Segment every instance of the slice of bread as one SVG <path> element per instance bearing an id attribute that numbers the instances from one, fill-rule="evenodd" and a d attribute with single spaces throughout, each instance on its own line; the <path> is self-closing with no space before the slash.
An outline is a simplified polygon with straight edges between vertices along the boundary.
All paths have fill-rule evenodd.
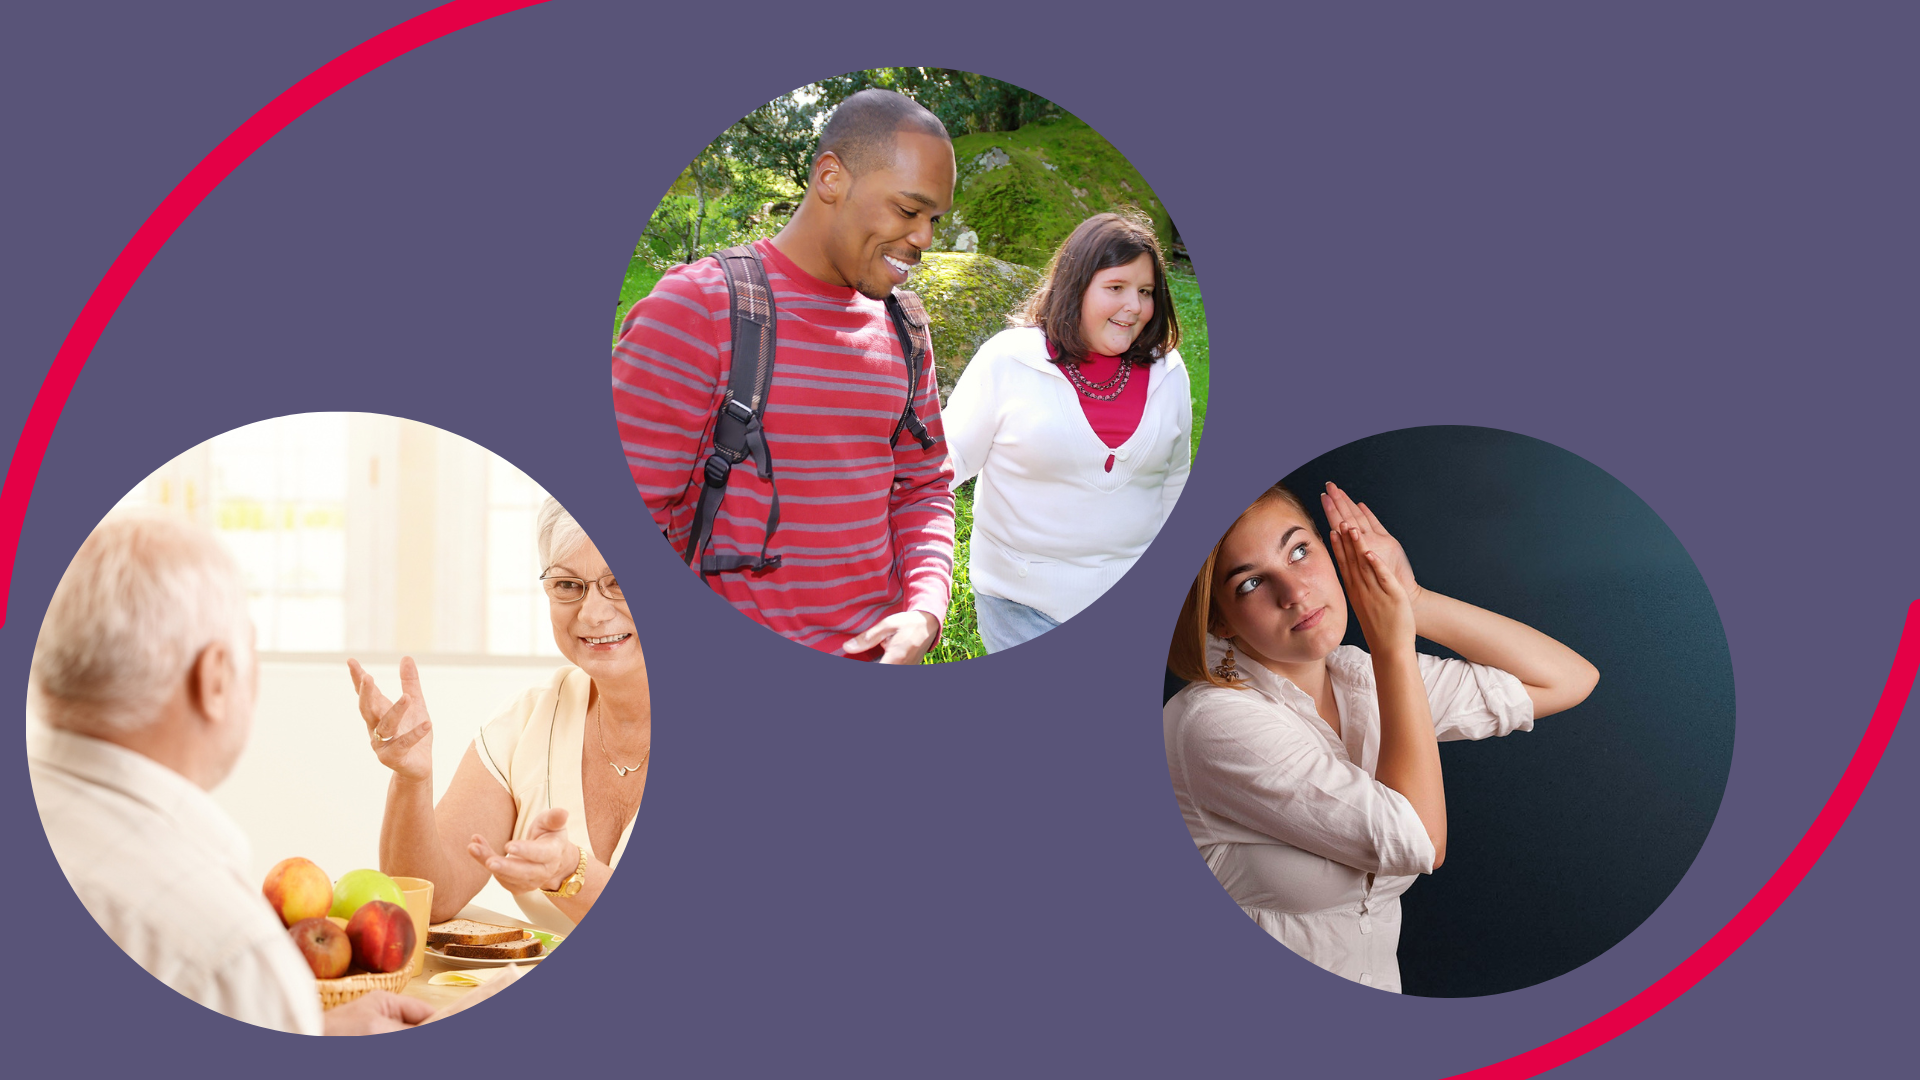
<path id="1" fill-rule="evenodd" d="M 522 959 L 541 955 L 544 947 L 540 940 L 527 934 L 523 940 L 478 945 L 448 944 L 435 946 L 443 955 L 482 959 Z"/>
<path id="2" fill-rule="evenodd" d="M 485 923 L 464 919 L 457 919 L 428 926 L 428 944 L 437 947 L 453 944 L 470 946 L 495 944 L 519 941 L 528 937 L 526 931 L 518 928 Z"/>

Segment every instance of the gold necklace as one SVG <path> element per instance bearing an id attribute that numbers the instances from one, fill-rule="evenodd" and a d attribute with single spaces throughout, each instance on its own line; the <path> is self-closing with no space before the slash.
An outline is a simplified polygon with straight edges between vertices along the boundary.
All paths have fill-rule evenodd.
<path id="1" fill-rule="evenodd" d="M 640 763 L 634 766 L 626 767 L 613 762 L 606 748 L 604 736 L 604 716 L 603 699 L 596 699 L 596 718 L 597 732 L 602 745 L 602 752 L 611 768 L 621 777 L 645 769 L 650 760 L 650 743 Z"/>

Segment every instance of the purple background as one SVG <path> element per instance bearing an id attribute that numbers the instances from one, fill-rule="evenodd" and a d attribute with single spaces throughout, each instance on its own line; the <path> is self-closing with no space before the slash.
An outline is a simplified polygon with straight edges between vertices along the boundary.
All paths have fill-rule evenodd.
<path id="1" fill-rule="evenodd" d="M 435 42 L 336 95 L 254 155 L 185 224 L 120 309 L 69 403 L 30 507 L 0 646 L 0 682 L 23 688 L 37 619 L 67 558 L 100 514 L 155 464 L 222 429 L 286 412 L 350 408 L 403 414 L 470 436 L 517 462 L 574 509 L 632 588 L 657 692 L 661 760 L 618 884 L 569 948 L 504 1000 L 460 1020 L 378 1044 L 378 1067 L 607 1068 L 703 1075 L 800 1067 L 851 1074 L 1306 1072 L 1437 1077 L 1521 1052 L 1601 1014 L 1675 966 L 1748 900 L 1810 823 L 1865 729 L 1920 573 L 1914 554 L 1916 149 L 1916 13 L 1902 6 L 1613 5 L 1577 13 L 1525 5 L 1321 12 L 976 4 L 961 8 L 621 5 L 563 0 Z M 825 74 L 895 62 L 959 66 L 1022 84 L 1080 114 L 1133 159 L 1179 222 L 1208 294 L 1216 392 L 1189 492 L 1152 552 L 1089 614 L 1016 653 L 927 671 L 855 667 L 745 628 L 659 544 L 625 473 L 607 410 L 606 342 L 620 270 L 646 214 L 681 166 L 726 123 L 780 92 Z M 1261 487 L 1325 450 L 1382 430 L 1432 423 L 1482 424 L 1547 439 L 1608 471 L 1647 501 L 1691 551 L 1726 623 L 1740 709 L 1733 770 L 1717 823 L 1691 872 L 1661 909 L 1614 950 L 1566 976 L 1514 993 L 1474 999 L 1395 998 L 1320 974 L 1257 931 L 1197 861 L 1169 796 L 1157 712 L 1166 631 L 1203 550 Z M 6 145 L 0 433 L 9 444 L 58 342 L 115 253 L 180 176 L 236 124 L 315 66 L 427 5 L 215 3 L 11 5 L 0 25 L 0 136 Z M 1903 731 L 1821 865 L 1745 948 L 1673 1007 L 1555 1076 L 1804 1075 L 1904 1064 L 1914 961 L 1915 739 Z M 6 890 L 13 1058 L 93 1071 L 160 1058 L 312 1076 L 369 1068 L 368 1046 L 287 1043 L 198 1008 L 143 977 L 72 900 L 42 839 L 16 741 L 0 808 L 19 839 Z"/>

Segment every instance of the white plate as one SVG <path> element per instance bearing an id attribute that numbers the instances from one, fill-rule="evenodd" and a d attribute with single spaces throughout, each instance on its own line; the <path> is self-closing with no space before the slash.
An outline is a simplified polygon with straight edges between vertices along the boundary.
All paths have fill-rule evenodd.
<path id="1" fill-rule="evenodd" d="M 457 969 L 498 968 L 511 964 L 526 965 L 537 964 L 551 955 L 554 948 L 565 940 L 564 936 L 535 930 L 530 932 L 541 939 L 545 947 L 540 955 L 513 959 L 479 958 L 448 955 L 429 945 L 425 949 L 426 954 L 433 957 L 446 967 Z"/>

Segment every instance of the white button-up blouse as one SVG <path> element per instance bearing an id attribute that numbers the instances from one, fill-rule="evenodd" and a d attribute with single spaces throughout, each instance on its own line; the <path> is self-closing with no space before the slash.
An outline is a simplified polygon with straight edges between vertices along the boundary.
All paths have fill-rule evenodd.
<path id="1" fill-rule="evenodd" d="M 1230 896 L 1268 933 L 1319 967 L 1370 986 L 1399 993 L 1400 898 L 1418 874 L 1431 872 L 1435 849 L 1408 799 L 1375 780 L 1380 738 L 1378 700 L 1370 656 L 1358 647 L 1340 646 L 1326 661 L 1341 720 L 1339 736 L 1320 716 L 1310 695 L 1256 663 L 1239 665 L 1249 687 L 1238 691 L 1196 681 L 1165 704 L 1163 723 L 1171 780 L 1184 819 L 1200 853 Z M 1532 703 L 1519 679 L 1494 667 L 1422 654 L 1418 658 L 1439 740 L 1480 739 L 1532 728 Z M 1224 641 L 1209 637 L 1208 665 L 1217 665 L 1225 653 Z"/>

